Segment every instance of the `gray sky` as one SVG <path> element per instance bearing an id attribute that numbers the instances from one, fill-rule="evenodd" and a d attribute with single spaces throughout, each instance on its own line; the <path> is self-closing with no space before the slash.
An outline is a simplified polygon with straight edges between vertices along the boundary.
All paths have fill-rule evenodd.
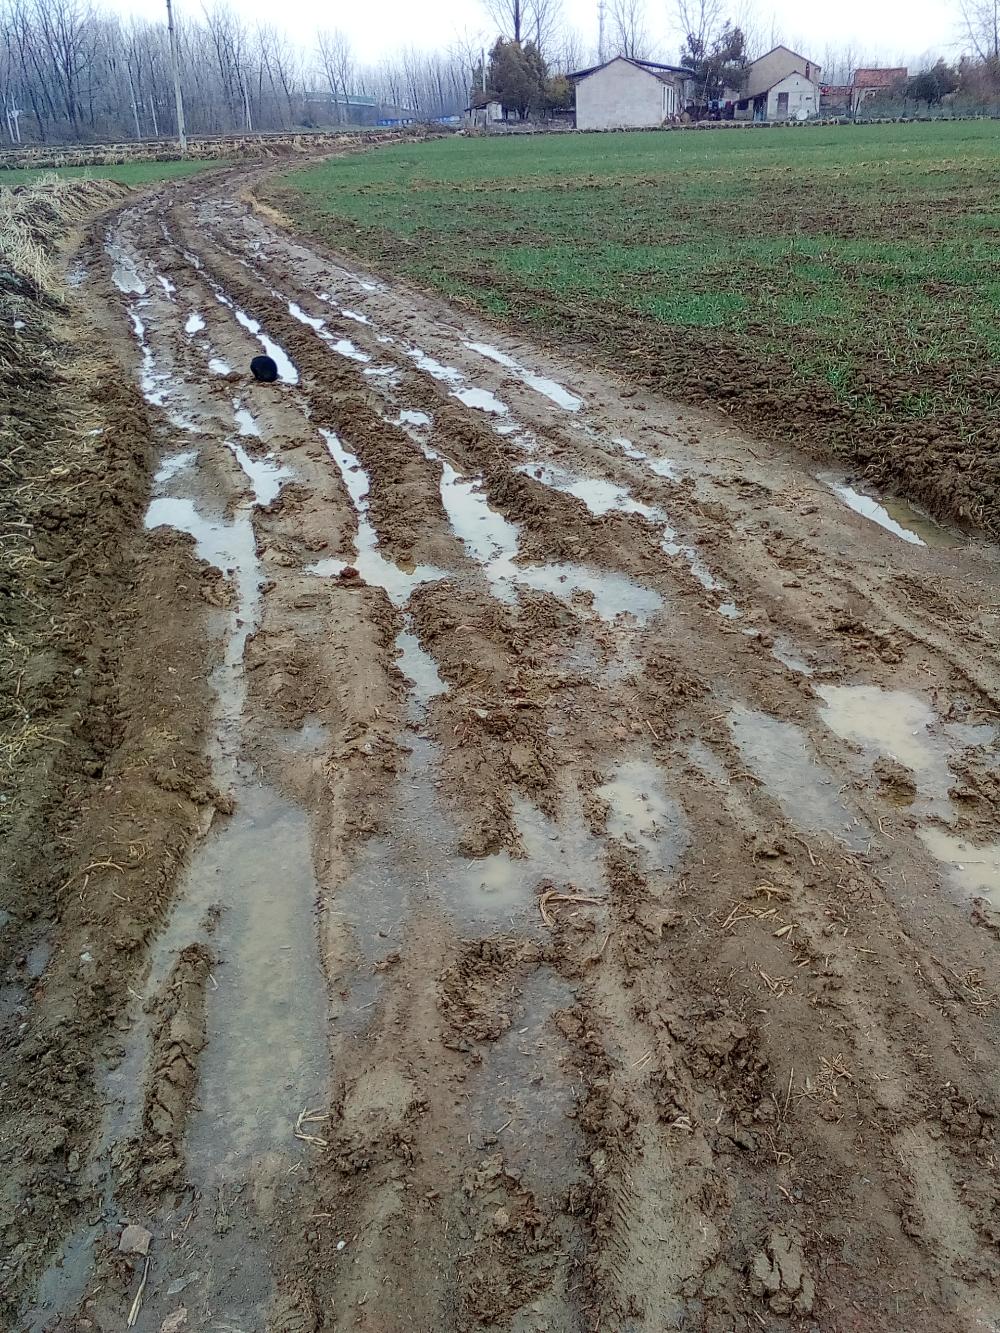
<path id="1" fill-rule="evenodd" d="M 929 51 L 954 55 L 959 49 L 959 0 L 838 0 L 833 4 L 810 4 L 803 0 L 765 0 L 752 7 L 762 33 L 771 34 L 771 15 L 783 41 L 821 63 L 825 46 L 852 47 L 860 56 L 880 58 L 886 64 L 902 59 L 910 63 Z M 250 24 L 259 21 L 278 25 L 300 44 L 311 49 L 317 27 L 340 28 L 350 36 L 360 62 L 372 62 L 388 52 L 406 45 L 424 48 L 447 44 L 458 32 L 480 33 L 488 40 L 493 30 L 477 0 L 370 0 L 366 3 L 332 5 L 311 0 L 230 0 Z M 661 58 L 676 60 L 679 42 L 672 0 L 647 0 L 648 26 Z M 579 30 L 587 44 L 596 46 L 598 0 L 562 0 L 566 19 Z M 158 18 L 165 12 L 162 0 L 109 0 L 118 11 Z M 200 13 L 200 0 L 174 0 L 178 15 Z M 736 0 L 732 8 L 736 19 L 747 9 L 746 0 Z"/>

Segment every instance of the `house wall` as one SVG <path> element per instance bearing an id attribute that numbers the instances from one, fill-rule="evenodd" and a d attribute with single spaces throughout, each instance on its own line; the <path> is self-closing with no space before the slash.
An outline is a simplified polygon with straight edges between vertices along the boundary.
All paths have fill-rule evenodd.
<path id="1" fill-rule="evenodd" d="M 778 47 L 749 65 L 745 96 L 754 97 L 767 90 L 780 80 L 793 73 L 806 74 L 813 80 L 818 80 L 821 71 L 818 65 L 801 57 L 785 47 Z"/>
<path id="2" fill-rule="evenodd" d="M 819 109 L 820 90 L 818 84 L 796 73 L 782 80 L 769 90 L 767 98 L 766 116 L 768 120 L 779 120 L 778 99 L 780 93 L 787 92 L 788 96 L 787 112 L 781 111 L 780 119 L 794 119 L 798 110 L 803 109 L 810 115 L 816 114 Z"/>
<path id="3" fill-rule="evenodd" d="M 576 87 L 576 125 L 579 130 L 598 130 L 653 127 L 661 125 L 672 112 L 665 109 L 672 89 L 651 74 L 619 59 L 579 81 Z"/>

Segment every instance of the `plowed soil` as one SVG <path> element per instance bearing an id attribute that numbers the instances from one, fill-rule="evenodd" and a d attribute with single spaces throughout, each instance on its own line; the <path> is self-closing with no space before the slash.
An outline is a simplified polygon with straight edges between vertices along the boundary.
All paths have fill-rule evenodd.
<path id="1" fill-rule="evenodd" d="M 20 861 L 3 964 L 4 1312 L 16 1330 L 528 1330 L 801 1329 L 971 1333 L 1000 1322 L 996 948 L 999 934 L 997 548 L 895 508 L 886 528 L 851 510 L 815 461 L 524 342 L 291 236 L 252 197 L 246 173 L 175 183 L 98 219 L 81 243 L 70 345 L 99 347 L 106 367 L 86 427 L 146 442 L 92 511 L 136 496 L 108 553 L 117 600 L 92 612 L 116 649 L 100 668 L 107 692 L 79 702 L 84 721 L 108 709 L 107 748 L 85 782 L 54 886 L 44 856 Z M 279 361 L 279 383 L 255 384 L 247 366 L 264 349 Z"/>

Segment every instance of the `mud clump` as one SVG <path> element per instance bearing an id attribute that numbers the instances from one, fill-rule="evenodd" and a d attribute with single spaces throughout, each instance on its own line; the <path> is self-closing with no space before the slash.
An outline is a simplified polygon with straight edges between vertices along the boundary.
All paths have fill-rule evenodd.
<path id="1" fill-rule="evenodd" d="M 466 1174 L 461 1185 L 468 1201 L 466 1226 L 470 1234 L 470 1259 L 462 1271 L 460 1295 L 463 1317 L 460 1327 L 499 1325 L 550 1285 L 560 1243 L 559 1229 L 552 1215 L 539 1208 L 532 1192 L 523 1186 L 520 1175 L 506 1167 L 502 1153 L 497 1153 Z"/>
<path id="2" fill-rule="evenodd" d="M 472 942 L 462 947 L 458 959 L 444 972 L 439 985 L 438 1007 L 452 1031 L 444 1037 L 445 1046 L 468 1051 L 470 1042 L 496 1041 L 512 1026 L 513 1018 L 510 1005 L 510 978 L 543 962 L 542 950 L 535 943 L 508 938 Z"/>
<path id="3" fill-rule="evenodd" d="M 880 793 L 885 799 L 898 806 L 910 806 L 916 798 L 917 790 L 913 775 L 905 766 L 890 758 L 882 757 L 874 765 L 873 774 L 879 786 Z"/>
<path id="4" fill-rule="evenodd" d="M 766 1246 L 754 1256 L 749 1275 L 749 1285 L 751 1294 L 765 1298 L 772 1313 L 785 1316 L 795 1315 L 804 1316 L 812 1312 L 815 1295 L 814 1281 L 805 1266 L 800 1242 L 775 1228 L 770 1234 Z"/>

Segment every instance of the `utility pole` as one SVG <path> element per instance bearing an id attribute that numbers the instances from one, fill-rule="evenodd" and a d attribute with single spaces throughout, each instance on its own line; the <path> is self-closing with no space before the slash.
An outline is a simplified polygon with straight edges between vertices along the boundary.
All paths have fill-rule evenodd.
<path id="1" fill-rule="evenodd" d="M 177 126 L 181 155 L 186 157 L 187 149 L 187 138 L 185 125 L 183 99 L 181 90 L 176 38 L 173 15 L 172 0 L 166 0 L 169 40 L 175 95 Z"/>
<path id="2" fill-rule="evenodd" d="M 599 30 L 598 39 L 598 55 L 599 63 L 603 63 L 606 59 L 605 38 L 606 16 L 606 0 L 598 0 L 598 26 Z"/>

